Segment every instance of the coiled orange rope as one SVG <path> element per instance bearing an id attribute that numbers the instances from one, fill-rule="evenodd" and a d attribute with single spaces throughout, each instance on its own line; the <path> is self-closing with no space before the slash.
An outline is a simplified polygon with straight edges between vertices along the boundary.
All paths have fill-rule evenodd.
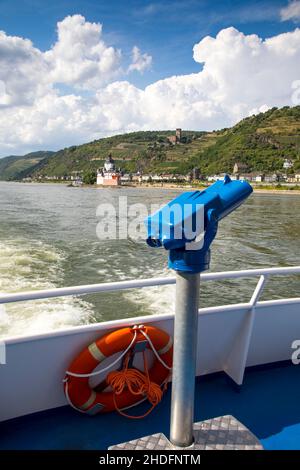
<path id="1" fill-rule="evenodd" d="M 145 374 L 136 369 L 128 368 L 128 364 L 130 359 L 130 352 L 125 357 L 123 370 L 119 371 L 113 371 L 108 374 L 106 381 L 111 387 L 114 393 L 113 397 L 115 406 L 118 413 L 131 419 L 141 419 L 148 415 L 161 400 L 162 398 L 163 392 L 166 386 L 166 381 L 163 385 L 164 387 L 163 391 L 158 384 L 150 381 L 145 351 L 143 351 L 144 368 Z M 122 394 L 126 386 L 133 395 L 145 395 L 152 405 L 150 409 L 144 414 L 140 416 L 134 416 L 126 414 L 118 408 L 116 401 L 116 396 Z"/>

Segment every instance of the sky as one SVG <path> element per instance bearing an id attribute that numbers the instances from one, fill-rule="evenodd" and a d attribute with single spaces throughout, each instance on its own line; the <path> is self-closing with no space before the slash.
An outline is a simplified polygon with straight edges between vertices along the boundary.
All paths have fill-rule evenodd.
<path id="1" fill-rule="evenodd" d="M 40 150 L 54 150 L 94 140 L 105 136 L 138 130 L 181 128 L 199 130 L 211 130 L 231 126 L 244 117 L 277 106 L 300 104 L 300 0 L 223 1 L 193 0 L 146 1 L 142 0 L 51 0 L 0 0 L 0 157 Z"/>

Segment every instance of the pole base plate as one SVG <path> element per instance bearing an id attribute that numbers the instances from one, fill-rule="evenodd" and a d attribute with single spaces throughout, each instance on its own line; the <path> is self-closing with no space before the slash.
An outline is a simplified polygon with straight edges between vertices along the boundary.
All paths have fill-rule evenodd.
<path id="1" fill-rule="evenodd" d="M 151 435 L 134 440 L 111 446 L 107 449 L 112 450 L 118 450 L 122 451 L 127 450 L 154 450 L 158 451 L 175 450 L 195 451 L 206 450 L 264 450 L 259 440 L 241 423 L 231 415 L 227 415 L 195 423 L 194 424 L 194 443 L 189 447 L 181 447 L 173 445 L 164 434 L 160 433 Z"/>

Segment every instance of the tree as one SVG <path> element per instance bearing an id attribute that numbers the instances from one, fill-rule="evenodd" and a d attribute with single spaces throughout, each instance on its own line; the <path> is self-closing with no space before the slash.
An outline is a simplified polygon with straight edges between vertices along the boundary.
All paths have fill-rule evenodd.
<path id="1" fill-rule="evenodd" d="M 92 185 L 95 184 L 97 178 L 96 173 L 96 172 L 92 170 L 88 170 L 84 172 L 83 177 L 83 183 L 88 185 Z"/>

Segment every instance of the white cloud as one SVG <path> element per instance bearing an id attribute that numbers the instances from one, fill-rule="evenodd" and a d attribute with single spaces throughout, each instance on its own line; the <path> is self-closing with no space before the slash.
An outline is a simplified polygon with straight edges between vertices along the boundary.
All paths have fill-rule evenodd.
<path id="1" fill-rule="evenodd" d="M 31 103 L 37 97 L 43 95 L 47 90 L 48 84 L 48 68 L 43 59 L 43 55 L 41 51 L 33 47 L 32 42 L 27 39 L 23 39 L 18 37 L 8 36 L 2 31 L 0 31 L 0 78 L 2 85 L 2 94 L 1 105 L 22 105 Z M 3 92 L 5 89 L 5 95 Z"/>
<path id="2" fill-rule="evenodd" d="M 54 82 L 63 83 L 81 88 L 92 89 L 96 89 L 117 76 L 120 72 L 121 51 L 112 47 L 106 45 L 102 38 L 102 25 L 98 23 L 88 23 L 82 15 L 75 15 L 67 17 L 57 25 L 58 39 L 50 51 L 45 52 L 45 58 L 49 65 L 52 69 L 50 78 Z"/>
<path id="3" fill-rule="evenodd" d="M 194 60 L 199 63 L 199 72 L 186 75 L 173 76 L 153 83 L 142 90 L 127 81 L 116 81 L 112 78 L 120 67 L 117 49 L 112 49 L 112 58 L 105 67 L 100 64 L 107 47 L 101 41 L 101 26 L 85 22 L 82 16 L 65 18 L 58 27 L 60 38 L 50 51 L 44 53 L 33 47 L 32 42 L 19 38 L 13 38 L 2 33 L 0 37 L 0 51 L 7 50 L 4 55 L 0 53 L 0 79 L 4 85 L 0 99 L 0 151 L 2 155 L 36 149 L 56 149 L 113 134 L 142 129 L 171 129 L 178 126 L 191 129 L 214 129 L 231 125 L 247 115 L 275 106 L 292 105 L 292 83 L 300 78 L 300 29 L 263 40 L 256 35 L 246 35 L 233 28 L 224 29 L 215 37 L 206 37 L 194 46 Z M 136 48 L 133 64 L 149 63 L 148 54 L 143 54 Z M 63 94 L 57 87 L 56 82 L 66 83 L 78 91 Z M 89 88 L 89 94 L 81 93 L 80 88 Z M 75 45 L 77 54 L 73 55 L 71 44 Z M 146 66 L 140 64 L 139 72 Z M 15 76 L 12 81 L 12 68 Z"/>
<path id="4" fill-rule="evenodd" d="M 227 28 L 219 33 L 216 38 L 207 37 L 194 47 L 194 60 L 204 63 L 203 70 L 200 74 L 202 81 L 206 83 L 205 88 L 210 84 L 209 95 L 213 100 L 231 119 L 236 120 L 250 112 L 252 108 L 260 108 L 264 106 L 280 106 L 286 104 L 291 104 L 291 84 L 300 74 L 300 30 L 298 29 L 290 33 L 283 34 L 264 40 L 255 35 L 245 35 L 233 28 Z"/>
<path id="5" fill-rule="evenodd" d="M 0 76 L 1 90 L 0 105 L 21 105 L 30 104 L 36 99 L 43 96 L 57 84 L 66 84 L 78 89 L 96 90 L 120 76 L 126 73 L 122 71 L 121 64 L 122 53 L 119 49 L 107 45 L 102 38 L 102 24 L 87 22 L 83 16 L 79 15 L 69 16 L 57 24 L 58 39 L 49 51 L 43 52 L 33 46 L 31 40 L 6 35 L 5 32 L 0 31 Z M 146 54 L 141 54 L 139 49 L 134 47 L 132 69 L 142 73 L 151 63 L 151 57 Z M 5 95 L 1 89 L 5 86 Z"/>
<path id="6" fill-rule="evenodd" d="M 280 16 L 282 21 L 296 20 L 300 20 L 300 1 L 298 0 L 291 0 L 288 5 L 280 10 Z"/>
<path id="7" fill-rule="evenodd" d="M 128 68 L 128 72 L 135 71 L 142 73 L 146 70 L 150 68 L 152 64 L 152 56 L 151 56 L 146 53 L 141 53 L 140 49 L 136 46 L 134 46 L 132 50 L 132 62 Z"/>
<path id="8" fill-rule="evenodd" d="M 0 81 L 0 105 L 9 105 L 10 101 L 10 97 L 9 96 L 6 92 L 6 88 L 5 84 L 1 79 Z"/>

